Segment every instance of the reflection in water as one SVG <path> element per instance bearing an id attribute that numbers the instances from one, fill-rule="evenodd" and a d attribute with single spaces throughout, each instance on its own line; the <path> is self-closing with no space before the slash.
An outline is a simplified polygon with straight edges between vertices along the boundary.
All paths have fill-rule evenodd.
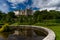
<path id="1" fill-rule="evenodd" d="M 11 34 L 13 33 L 11 32 L 2 32 L 4 33 L 0 33 L 0 40 L 7 40 L 7 37 Z"/>
<path id="2" fill-rule="evenodd" d="M 43 33 L 41 32 L 36 30 L 32 30 L 28 29 L 30 30 L 24 30 L 20 31 L 22 30 L 16 31 L 14 32 L 16 33 L 12 32 L 8 32 L 0 33 L 0 40 L 42 40 L 45 36 L 46 35 Z M 19 33 L 19 35 L 15 35 L 17 34 L 18 31 Z M 44 35 L 43 35 L 41 34 L 44 34 Z"/>

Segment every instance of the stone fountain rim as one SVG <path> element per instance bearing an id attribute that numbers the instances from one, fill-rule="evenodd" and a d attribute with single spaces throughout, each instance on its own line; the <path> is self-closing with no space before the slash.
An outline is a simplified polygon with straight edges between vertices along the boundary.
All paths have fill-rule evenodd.
<path id="1" fill-rule="evenodd" d="M 42 40 L 55 40 L 55 34 L 52 30 L 41 26 L 37 26 L 29 25 L 19 25 L 22 26 L 28 26 L 35 27 L 39 28 L 43 30 L 43 29 L 49 34 Z"/>
<path id="2" fill-rule="evenodd" d="M 28 25 L 18 25 L 21 26 L 33 27 L 40 29 L 45 30 L 45 32 L 49 33 L 47 35 L 43 40 L 55 40 L 56 36 L 54 32 L 54 31 L 51 30 L 51 29 L 40 26 Z M 12 24 L 12 26 L 13 26 L 13 25 Z"/>

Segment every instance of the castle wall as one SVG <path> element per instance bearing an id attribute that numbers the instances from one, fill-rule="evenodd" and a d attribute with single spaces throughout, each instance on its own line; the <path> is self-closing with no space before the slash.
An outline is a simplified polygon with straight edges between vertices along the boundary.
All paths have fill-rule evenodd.
<path id="1" fill-rule="evenodd" d="M 29 9 L 24 10 L 14 11 L 15 15 L 33 15 L 33 11 Z"/>

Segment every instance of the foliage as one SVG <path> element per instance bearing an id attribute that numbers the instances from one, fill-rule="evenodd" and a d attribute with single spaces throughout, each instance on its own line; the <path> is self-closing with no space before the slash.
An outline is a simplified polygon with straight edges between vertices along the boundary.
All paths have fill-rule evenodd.
<path id="1" fill-rule="evenodd" d="M 1 27 L 3 28 L 0 28 L 0 32 L 8 32 L 13 31 L 12 27 L 11 29 L 8 23 L 6 23 L 6 24 Z"/>
<path id="2" fill-rule="evenodd" d="M 8 31 L 9 27 L 8 29 L 9 24 L 6 24 L 1 27 L 3 28 L 0 28 L 0 32 L 7 31 Z"/>
<path id="3" fill-rule="evenodd" d="M 54 19 L 57 21 L 55 22 L 60 22 L 56 20 L 56 19 L 60 19 L 60 12 L 59 11 L 51 10 L 49 11 L 45 10 L 41 11 L 37 10 L 39 11 L 35 11 L 33 15 L 23 15 L 17 16 L 13 13 L 15 12 L 8 12 L 7 14 L 0 12 L 0 23 L 6 23 L 13 24 L 18 22 L 20 24 L 25 24 L 26 23 L 30 25 L 33 24 L 40 22 L 44 22 L 45 20 L 49 20 Z"/>

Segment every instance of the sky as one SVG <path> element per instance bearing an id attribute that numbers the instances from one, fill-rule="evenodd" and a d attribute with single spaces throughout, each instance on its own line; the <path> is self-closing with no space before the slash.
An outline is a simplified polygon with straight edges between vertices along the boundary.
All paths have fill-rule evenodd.
<path id="1" fill-rule="evenodd" d="M 7 12 L 17 10 L 23 10 L 29 8 L 33 10 L 46 10 L 44 9 L 51 10 L 56 10 L 60 11 L 60 0 L 0 0 L 0 11 L 7 13 Z"/>

